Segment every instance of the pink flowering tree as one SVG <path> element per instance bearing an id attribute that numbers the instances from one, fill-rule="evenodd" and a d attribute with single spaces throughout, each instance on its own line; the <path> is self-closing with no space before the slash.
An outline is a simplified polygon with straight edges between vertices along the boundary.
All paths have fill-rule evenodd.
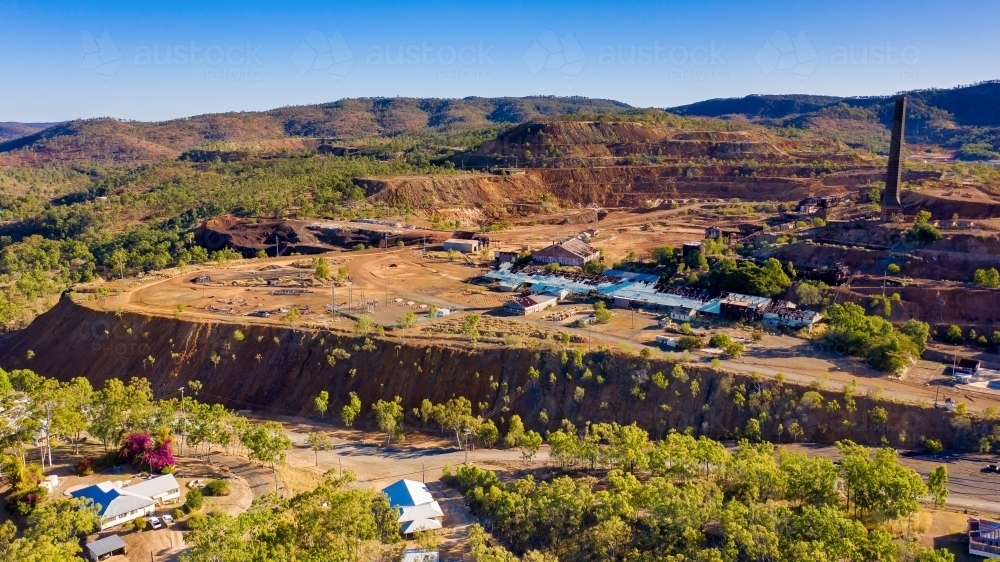
<path id="1" fill-rule="evenodd" d="M 147 468 L 152 472 L 161 472 L 164 467 L 174 465 L 176 461 L 173 454 L 171 440 L 167 438 L 157 444 L 149 432 L 136 432 L 126 435 L 120 454 L 121 459 L 139 468 Z"/>

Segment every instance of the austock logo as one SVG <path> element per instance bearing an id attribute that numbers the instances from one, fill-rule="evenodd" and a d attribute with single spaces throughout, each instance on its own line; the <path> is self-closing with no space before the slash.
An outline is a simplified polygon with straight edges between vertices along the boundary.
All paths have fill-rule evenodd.
<path id="1" fill-rule="evenodd" d="M 802 30 L 793 38 L 784 30 L 775 30 L 756 54 L 755 59 L 759 69 L 767 76 L 777 71 L 787 71 L 797 78 L 807 78 L 813 73 L 820 59 L 819 55 Z"/>
<path id="2" fill-rule="evenodd" d="M 571 79 L 578 77 L 586 62 L 586 55 L 573 34 L 568 31 L 561 39 L 554 31 L 545 29 L 524 54 L 522 58 L 530 73 L 534 76 L 546 70 L 558 71 L 564 78 Z"/>
<path id="3" fill-rule="evenodd" d="M 81 48 L 83 52 L 83 58 L 81 64 L 81 68 L 94 71 L 103 81 L 109 81 L 117 72 L 123 61 L 122 54 L 108 33 L 104 31 L 100 36 L 95 38 L 91 32 L 84 30 L 81 34 Z"/>
<path id="4" fill-rule="evenodd" d="M 355 56 L 338 30 L 329 38 L 320 31 L 313 29 L 293 53 L 291 61 L 301 76 L 314 71 L 324 72 L 338 79 L 344 79 L 354 64 Z"/>

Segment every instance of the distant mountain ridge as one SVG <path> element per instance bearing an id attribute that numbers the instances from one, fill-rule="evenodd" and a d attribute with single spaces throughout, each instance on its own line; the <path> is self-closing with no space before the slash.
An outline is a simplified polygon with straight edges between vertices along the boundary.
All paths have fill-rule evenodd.
<path id="1" fill-rule="evenodd" d="M 575 97 L 536 96 L 522 97 L 443 99 L 421 98 L 364 98 L 344 99 L 325 104 L 285 107 L 259 112 L 238 112 L 203 115 L 160 122 L 138 122 L 106 118 L 69 121 L 46 128 L 31 127 L 26 124 L 11 124 L 9 136 L 0 138 L 0 165 L 35 165 L 99 162 L 123 164 L 153 162 L 211 142 L 250 143 L 277 139 L 308 138 L 347 139 L 429 131 L 443 132 L 517 123 L 549 116 L 568 114 L 598 114 L 632 109 L 629 105 L 618 101 Z"/>
<path id="2" fill-rule="evenodd" d="M 672 113 L 685 116 L 724 118 L 742 117 L 766 125 L 812 129 L 835 137 L 839 134 L 849 144 L 864 146 L 871 140 L 877 145 L 887 140 L 886 129 L 891 126 L 893 101 L 898 94 L 885 96 L 841 97 L 792 94 L 788 95 L 752 95 L 739 98 L 713 99 L 666 109 Z M 985 143 L 1000 151 L 1000 81 L 988 81 L 971 85 L 945 89 L 926 89 L 906 92 L 909 102 L 907 140 L 911 142 L 935 144 L 959 150 L 965 144 Z M 881 146 L 865 146 L 877 149 Z"/>
<path id="3" fill-rule="evenodd" d="M 29 135 L 53 126 L 57 125 L 57 123 L 31 123 L 9 122 L 0 122 L 0 142 L 10 140 Z"/>

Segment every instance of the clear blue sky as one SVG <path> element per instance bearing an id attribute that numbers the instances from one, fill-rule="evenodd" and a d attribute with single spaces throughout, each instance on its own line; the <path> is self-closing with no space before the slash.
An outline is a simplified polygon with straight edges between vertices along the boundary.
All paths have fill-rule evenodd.
<path id="1" fill-rule="evenodd" d="M 672 106 L 710 98 L 762 93 L 804 93 L 846 95 L 890 94 L 905 89 L 954 86 L 1000 77 L 1000 0 L 792 2 L 788 1 L 534 2 L 297 2 L 279 3 L 207 1 L 117 2 L 96 3 L 0 0 L 0 121 L 50 121 L 103 116 L 155 121 L 212 112 L 256 110 L 366 96 L 464 97 L 471 96 L 576 95 L 617 99 L 638 106 Z"/>

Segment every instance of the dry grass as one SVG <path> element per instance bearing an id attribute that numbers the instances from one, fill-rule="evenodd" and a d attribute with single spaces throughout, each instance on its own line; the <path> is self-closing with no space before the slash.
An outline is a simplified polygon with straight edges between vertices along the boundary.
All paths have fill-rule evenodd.
<path id="1" fill-rule="evenodd" d="M 285 486 L 294 494 L 310 491 L 314 489 L 324 481 L 323 472 L 314 467 L 292 466 L 286 463 L 277 466 L 277 470 L 280 479 Z"/>

